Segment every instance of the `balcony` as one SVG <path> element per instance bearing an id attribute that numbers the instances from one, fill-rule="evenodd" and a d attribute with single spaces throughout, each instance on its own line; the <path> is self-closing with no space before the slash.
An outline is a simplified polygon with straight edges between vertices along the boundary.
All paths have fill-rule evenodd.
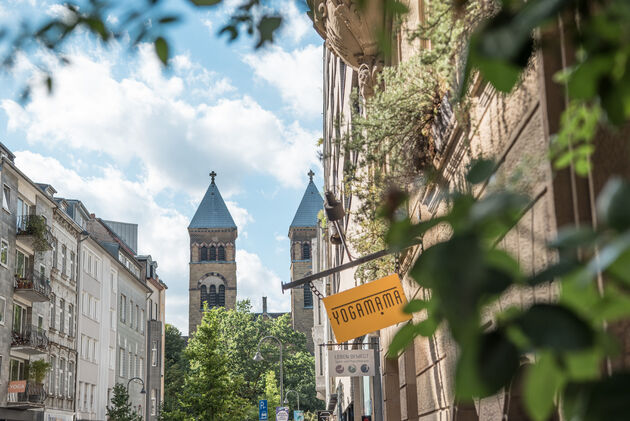
<path id="1" fill-rule="evenodd" d="M 40 215 L 18 215 L 17 220 L 16 232 L 18 236 L 23 236 L 25 241 L 30 241 L 33 248 L 38 251 L 43 251 L 50 250 L 53 245 L 53 237 L 50 226 L 49 228 L 44 217 Z"/>
<path id="2" fill-rule="evenodd" d="M 51 288 L 49 279 L 42 273 L 31 269 L 26 271 L 23 276 L 18 274 L 15 275 L 14 286 L 14 293 L 19 296 L 31 302 L 42 302 L 49 301 L 51 294 Z"/>
<path id="3" fill-rule="evenodd" d="M 36 355 L 45 353 L 48 351 L 49 343 L 48 337 L 44 331 L 40 331 L 36 326 L 26 327 L 22 332 L 14 330 L 12 332 L 12 336 L 11 349 L 17 351 L 30 355 Z"/>
<path id="4" fill-rule="evenodd" d="M 7 406 L 17 409 L 30 409 L 43 407 L 47 394 L 43 384 L 25 380 L 21 380 L 17 381 L 9 381 L 7 400 Z"/>

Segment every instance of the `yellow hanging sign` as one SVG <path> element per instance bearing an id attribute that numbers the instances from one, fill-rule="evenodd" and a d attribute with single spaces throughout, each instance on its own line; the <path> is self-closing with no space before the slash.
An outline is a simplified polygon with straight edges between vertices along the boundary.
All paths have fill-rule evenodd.
<path id="1" fill-rule="evenodd" d="M 368 333 L 411 319 L 411 315 L 404 313 L 403 309 L 407 302 L 398 274 L 394 274 L 322 299 L 337 341 L 341 343 Z"/>

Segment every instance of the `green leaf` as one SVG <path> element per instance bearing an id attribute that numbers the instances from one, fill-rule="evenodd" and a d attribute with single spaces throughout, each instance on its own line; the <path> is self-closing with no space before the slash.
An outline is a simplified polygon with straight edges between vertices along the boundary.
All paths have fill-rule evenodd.
<path id="1" fill-rule="evenodd" d="M 156 53 L 161 62 L 165 65 L 167 64 L 169 56 L 169 47 L 167 41 L 162 37 L 158 37 L 154 42 Z"/>
<path id="2" fill-rule="evenodd" d="M 165 16 L 159 19 L 158 22 L 161 24 L 167 24 L 177 22 L 180 20 L 180 17 L 175 15 L 168 15 L 170 16 Z"/>
<path id="3" fill-rule="evenodd" d="M 525 283 L 532 286 L 547 282 L 551 282 L 575 270 L 581 266 L 577 260 L 567 259 L 563 259 L 556 263 L 538 272 L 526 280 Z"/>
<path id="4" fill-rule="evenodd" d="M 601 375 L 601 366 L 602 356 L 600 351 L 596 348 L 583 351 L 570 353 L 564 357 L 563 362 L 570 379 L 580 381 L 596 379 Z"/>
<path id="5" fill-rule="evenodd" d="M 213 6 L 218 4 L 222 2 L 222 0 L 189 0 L 196 6 Z"/>
<path id="6" fill-rule="evenodd" d="M 551 353 L 542 353 L 535 364 L 529 366 L 526 374 L 524 388 L 524 401 L 528 412 L 534 421 L 543 421 L 548 419 L 555 406 L 554 401 L 556 394 L 561 388 L 564 382 L 564 376 L 561 370 L 557 366 Z"/>
<path id="7" fill-rule="evenodd" d="M 612 178 L 607 183 L 597 199 L 597 211 L 600 221 L 608 226 L 621 232 L 630 228 L 630 184 L 618 178 Z"/>
<path id="8" fill-rule="evenodd" d="M 528 309 L 525 313 L 515 320 L 516 324 L 530 340 L 535 347 L 545 349 L 550 349 L 561 352 L 581 350 L 592 346 L 594 342 L 594 332 L 588 324 L 574 312 L 565 307 L 554 304 L 536 304 Z"/>
<path id="9" fill-rule="evenodd" d="M 598 235 L 591 227 L 583 227 L 585 226 L 577 227 L 572 226 L 568 227 L 565 227 L 559 230 L 556 238 L 547 245 L 552 248 L 561 249 L 575 250 L 579 248 L 587 246 L 589 248 L 594 245 Z"/>
<path id="10" fill-rule="evenodd" d="M 258 29 L 260 37 L 259 41 L 256 46 L 256 48 L 262 47 L 265 43 L 269 42 L 273 42 L 273 37 L 274 33 L 280 26 L 282 22 L 282 18 L 279 16 L 271 16 L 267 15 L 262 17 L 258 24 Z"/>
<path id="11" fill-rule="evenodd" d="M 563 396 L 563 411 L 564 419 L 586 421 L 626 421 L 630 412 L 630 401 L 628 393 L 630 389 L 630 372 L 618 372 L 609 377 L 594 381 L 578 383 L 570 383 L 565 389 Z"/>
<path id="12" fill-rule="evenodd" d="M 470 183 L 475 184 L 479 184 L 484 182 L 490 178 L 494 171 L 496 167 L 495 162 L 491 160 L 479 159 L 474 162 L 470 168 L 467 174 L 466 178 Z"/>
<path id="13" fill-rule="evenodd" d="M 404 312 L 409 314 L 421 311 L 429 308 L 431 303 L 427 301 L 415 299 L 410 301 L 409 301 L 403 310 Z"/>
<path id="14" fill-rule="evenodd" d="M 412 342 L 416 335 L 416 327 L 411 321 L 398 330 L 398 331 L 392 340 L 390 344 L 389 348 L 387 352 L 387 358 L 397 358 L 400 353 Z"/>

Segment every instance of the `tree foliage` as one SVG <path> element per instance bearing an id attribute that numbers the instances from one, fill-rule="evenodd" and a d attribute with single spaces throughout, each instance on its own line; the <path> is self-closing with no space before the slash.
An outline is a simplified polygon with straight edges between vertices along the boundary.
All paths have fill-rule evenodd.
<path id="1" fill-rule="evenodd" d="M 107 407 L 106 414 L 109 421 L 142 421 L 142 416 L 136 413 L 132 408 L 132 406 L 129 400 L 129 395 L 127 389 L 123 384 L 117 383 L 113 389 L 113 396 L 111 401 L 112 405 Z"/>
<path id="2" fill-rule="evenodd" d="M 222 308 L 214 308 L 204 314 L 204 319 L 211 323 L 214 336 L 210 341 L 208 327 L 199 330 L 190 340 L 185 352 L 181 353 L 183 342 L 177 330 L 171 327 L 167 330 L 166 347 L 166 377 L 174 380 L 167 388 L 162 419 L 168 420 L 182 420 L 196 413 L 201 413 L 204 407 L 197 407 L 198 401 L 189 396 L 188 389 L 192 386 L 199 389 L 199 384 L 191 381 L 200 377 L 192 367 L 209 358 L 211 354 L 221 356 L 222 368 L 231 381 L 226 384 L 232 396 L 242 409 L 241 419 L 257 418 L 258 401 L 270 383 L 269 375 L 275 376 L 275 382 L 279 385 L 279 349 L 275 341 L 266 341 L 262 343 L 261 350 L 264 360 L 260 362 L 252 361 L 261 337 L 269 335 L 276 336 L 283 344 L 284 374 L 284 390 L 292 389 L 299 393 L 301 407 L 313 411 L 322 408 L 323 403 L 316 398 L 314 371 L 314 359 L 306 349 L 306 340 L 303 334 L 292 329 L 288 314 L 275 319 L 265 318 L 253 313 L 249 301 L 240 301 L 233 310 Z M 177 380 L 177 376 L 186 381 Z"/>

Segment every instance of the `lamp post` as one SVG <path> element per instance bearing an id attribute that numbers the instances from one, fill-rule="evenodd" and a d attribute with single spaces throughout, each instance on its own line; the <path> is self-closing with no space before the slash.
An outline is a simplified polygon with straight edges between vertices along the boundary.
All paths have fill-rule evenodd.
<path id="1" fill-rule="evenodd" d="M 295 394 L 297 398 L 297 409 L 299 412 L 300 408 L 299 397 L 299 393 L 293 390 L 287 390 L 284 400 L 284 404 L 288 404 L 288 394 L 291 393 L 295 393 Z"/>
<path id="2" fill-rule="evenodd" d="M 142 390 L 139 392 L 142 394 L 146 394 L 145 386 L 144 382 L 141 378 L 137 377 L 130 378 L 127 384 L 127 393 L 129 390 L 129 385 L 131 381 L 136 380 L 140 381 L 142 385 Z"/>
<path id="3" fill-rule="evenodd" d="M 283 347 L 282 342 L 276 337 L 272 335 L 268 335 L 260 339 L 257 347 L 257 351 L 253 359 L 253 360 L 258 362 L 264 360 L 264 359 L 260 351 L 260 346 L 264 340 L 271 339 L 275 340 L 279 344 L 280 354 L 279 363 L 280 361 L 280 394 L 281 400 L 284 395 L 283 378 L 283 355 L 282 357 Z"/>

